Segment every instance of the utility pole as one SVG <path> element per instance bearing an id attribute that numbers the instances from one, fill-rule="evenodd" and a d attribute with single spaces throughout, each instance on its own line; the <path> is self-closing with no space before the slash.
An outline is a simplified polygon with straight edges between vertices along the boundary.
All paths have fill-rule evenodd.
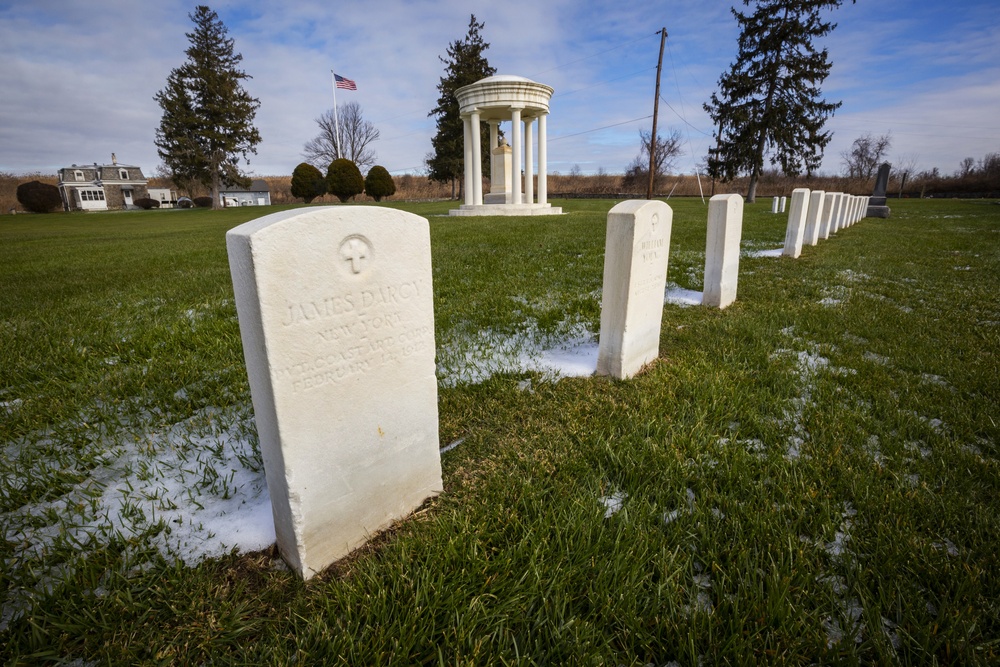
<path id="1" fill-rule="evenodd" d="M 649 152 L 650 159 L 649 164 L 649 179 L 647 191 L 647 199 L 653 199 L 653 193 L 655 174 L 655 160 L 658 142 L 657 134 L 658 103 L 660 95 L 660 80 L 661 76 L 663 52 L 667 33 L 665 26 L 659 31 L 661 37 L 656 79 L 652 129 L 652 134 L 650 139 Z"/>

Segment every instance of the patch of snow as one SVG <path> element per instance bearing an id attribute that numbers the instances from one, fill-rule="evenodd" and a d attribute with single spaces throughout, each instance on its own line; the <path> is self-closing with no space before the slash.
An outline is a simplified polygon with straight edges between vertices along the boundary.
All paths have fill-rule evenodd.
<path id="1" fill-rule="evenodd" d="M 955 544 L 946 538 L 939 542 L 933 543 L 932 546 L 936 549 L 945 551 L 948 555 L 954 557 L 959 555 L 959 551 Z"/>
<path id="2" fill-rule="evenodd" d="M 624 502 L 627 498 L 628 494 L 621 492 L 616 492 L 611 495 L 603 497 L 598 500 L 606 507 L 604 517 L 606 520 L 622 509 Z"/>
<path id="3" fill-rule="evenodd" d="M 754 249 L 741 251 L 741 256 L 751 258 L 774 257 L 781 257 L 783 252 L 783 246 L 782 248 L 759 250 Z"/>
<path id="4" fill-rule="evenodd" d="M 145 544 L 155 547 L 166 560 L 178 560 L 191 567 L 206 558 L 222 556 L 234 550 L 242 552 L 262 550 L 276 541 L 269 496 L 250 414 L 207 408 L 187 419 L 164 429 L 142 429 L 118 443 L 101 443 L 107 448 L 87 477 L 58 497 L 30 504 L 0 515 L 4 539 L 17 545 L 7 566 L 33 568 L 40 576 L 34 591 L 22 589 L 4 601 L 0 615 L 8 623 L 31 607 L 34 598 L 73 573 L 73 561 L 55 566 L 45 566 L 44 555 L 71 546 L 78 558 L 116 538 L 127 539 L 143 535 Z"/>
<path id="5" fill-rule="evenodd" d="M 684 307 L 695 306 L 701 305 L 703 300 L 703 292 L 681 288 L 678 286 L 668 286 L 665 291 L 664 303 L 667 303 Z"/>
<path id="6" fill-rule="evenodd" d="M 954 391 L 954 389 L 942 376 L 924 373 L 920 377 L 926 383 L 942 387 Z"/>
<path id="7" fill-rule="evenodd" d="M 881 355 L 875 353 L 870 351 L 866 351 L 863 355 L 863 358 L 874 363 L 882 365 L 888 365 L 890 361 L 888 357 Z"/>
<path id="8" fill-rule="evenodd" d="M 443 454 L 450 451 L 454 449 L 460 445 L 465 442 L 465 436 L 457 439 L 451 443 L 439 449 L 439 454 Z"/>
<path id="9" fill-rule="evenodd" d="M 512 336 L 484 330 L 473 335 L 457 335 L 438 349 L 438 366 L 439 384 L 447 387 L 462 384 L 478 384 L 499 373 L 518 373 L 537 372 L 546 380 L 555 381 L 564 377 L 592 376 L 597 366 L 598 345 L 595 335 L 584 325 L 563 323 L 557 328 L 562 334 L 544 335 L 533 322 L 528 322 L 523 330 Z"/>

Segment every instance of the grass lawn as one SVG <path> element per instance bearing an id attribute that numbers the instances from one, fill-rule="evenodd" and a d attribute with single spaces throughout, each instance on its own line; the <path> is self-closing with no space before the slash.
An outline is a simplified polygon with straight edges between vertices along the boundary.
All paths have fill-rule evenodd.
<path id="1" fill-rule="evenodd" d="M 894 200 L 890 220 L 865 219 L 794 259 L 752 256 L 783 245 L 785 216 L 770 214 L 769 199 L 745 209 L 738 301 L 726 310 L 665 305 L 659 360 L 633 380 L 553 376 L 515 362 L 567 341 L 592 342 L 599 329 L 605 218 L 614 201 L 556 201 L 568 214 L 552 218 L 447 218 L 448 203 L 389 204 L 431 219 L 442 447 L 445 494 L 307 584 L 297 579 L 269 548 L 249 553 L 199 551 L 198 508 L 266 502 L 225 248 L 225 231 L 261 213 L 247 209 L 3 217 L 0 227 L 0 596 L 0 659 L 6 664 L 428 664 L 707 665 L 734 664 L 999 664 L 1000 643 L 1000 205 L 986 201 Z M 707 207 L 698 200 L 670 200 L 674 216 L 668 283 L 701 291 Z"/>

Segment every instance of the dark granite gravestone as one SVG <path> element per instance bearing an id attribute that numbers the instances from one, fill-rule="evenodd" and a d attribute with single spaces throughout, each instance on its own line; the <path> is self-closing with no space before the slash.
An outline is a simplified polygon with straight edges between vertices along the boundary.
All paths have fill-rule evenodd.
<path id="1" fill-rule="evenodd" d="M 872 197 L 870 197 L 866 213 L 866 217 L 890 218 L 890 210 L 886 203 L 887 202 L 886 193 L 891 165 L 888 163 L 883 163 L 879 168 L 877 175 L 876 182 Z"/>

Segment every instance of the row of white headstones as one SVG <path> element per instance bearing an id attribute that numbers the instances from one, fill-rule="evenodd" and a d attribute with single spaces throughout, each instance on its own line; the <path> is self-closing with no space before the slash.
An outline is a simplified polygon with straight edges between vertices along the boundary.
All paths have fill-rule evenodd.
<path id="1" fill-rule="evenodd" d="M 281 557 L 303 578 L 310 578 L 443 490 L 440 456 L 430 240 L 428 220 L 406 212 L 376 207 L 318 207 L 280 212 L 245 223 L 227 233 L 227 244 L 247 372 Z M 626 379 L 658 357 L 673 210 L 662 201 L 626 201 L 615 206 L 608 215 L 597 373 Z M 703 305 L 724 308 L 735 301 L 744 200 L 738 195 L 717 195 L 709 203 Z M 784 255 L 799 256 L 804 237 L 812 242 L 858 219 L 861 198 L 794 190 Z"/>

